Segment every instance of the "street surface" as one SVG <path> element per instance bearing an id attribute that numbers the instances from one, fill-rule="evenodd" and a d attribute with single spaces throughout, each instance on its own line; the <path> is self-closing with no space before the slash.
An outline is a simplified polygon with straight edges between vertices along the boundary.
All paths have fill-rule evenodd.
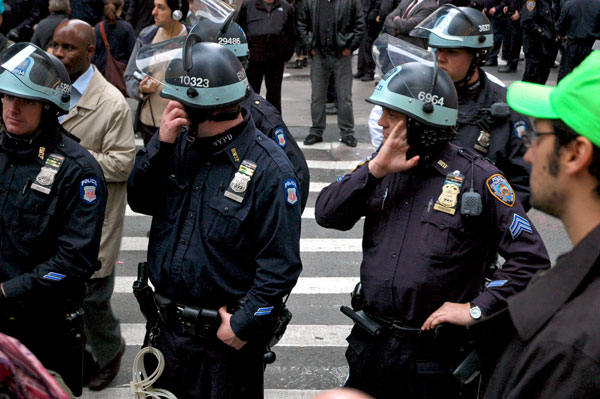
<path id="1" fill-rule="evenodd" d="M 348 371 L 344 355 L 346 344 L 345 338 L 351 329 L 351 321 L 339 311 L 340 305 L 350 303 L 350 292 L 358 280 L 361 257 L 361 242 L 363 222 L 359 221 L 352 230 L 345 232 L 323 229 L 314 221 L 314 206 L 319 190 L 351 170 L 362 159 L 373 152 L 366 123 L 371 106 L 363 100 L 373 92 L 374 82 L 353 81 L 353 103 L 358 144 L 354 149 L 338 143 L 339 134 L 336 116 L 327 116 L 328 127 L 324 136 L 324 142 L 308 147 L 301 145 L 311 123 L 309 67 L 298 70 L 286 68 L 283 86 L 283 117 L 305 154 L 311 173 L 310 197 L 302 218 L 301 252 L 304 270 L 287 304 L 294 317 L 283 339 L 274 349 L 278 360 L 267 368 L 265 375 L 266 399 L 308 399 L 320 391 L 341 386 Z M 92 392 L 85 389 L 82 398 L 96 399 L 105 398 L 116 399 L 132 397 L 129 385 L 131 378 L 133 360 L 143 340 L 144 332 L 144 321 L 131 290 L 137 271 L 137 263 L 146 259 L 147 237 L 151 221 L 150 217 L 133 213 L 128 207 L 114 293 L 112 301 L 113 307 L 120 320 L 127 347 L 118 376 L 109 387 L 100 392 Z M 553 262 L 559 254 L 568 250 L 572 246 L 562 226 L 557 220 L 534 210 L 529 213 L 544 239 Z M 524 65 L 522 61 L 516 74 L 498 74 L 495 67 L 485 69 L 500 78 L 508 85 L 521 77 Z M 555 85 L 557 69 L 553 69 L 548 84 Z M 135 141 L 141 147 L 141 140 Z"/>

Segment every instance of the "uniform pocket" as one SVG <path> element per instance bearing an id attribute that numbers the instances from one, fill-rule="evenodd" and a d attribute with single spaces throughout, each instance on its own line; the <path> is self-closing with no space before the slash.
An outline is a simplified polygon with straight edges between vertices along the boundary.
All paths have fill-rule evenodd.
<path id="1" fill-rule="evenodd" d="M 458 211 L 455 215 L 451 215 L 441 212 L 432 210 L 423 214 L 421 221 L 421 230 L 419 236 L 420 253 L 425 257 L 440 260 L 444 260 L 458 254 L 455 250 L 457 246 L 461 246 L 465 241 L 465 227 Z"/>
<path id="2" fill-rule="evenodd" d="M 206 224 L 204 234 L 207 239 L 217 245 L 229 248 L 236 249 L 243 247 L 252 234 L 246 234 L 248 216 L 251 205 L 250 197 L 239 203 L 221 195 L 209 204 L 209 210 L 212 221 Z"/>
<path id="3" fill-rule="evenodd" d="M 25 243 L 31 243 L 36 242 L 38 238 L 48 231 L 52 217 L 55 213 L 56 201 L 53 201 L 50 195 L 39 192 L 30 188 L 25 195 L 22 202 L 18 206 L 18 215 L 16 229 L 17 236 Z"/>

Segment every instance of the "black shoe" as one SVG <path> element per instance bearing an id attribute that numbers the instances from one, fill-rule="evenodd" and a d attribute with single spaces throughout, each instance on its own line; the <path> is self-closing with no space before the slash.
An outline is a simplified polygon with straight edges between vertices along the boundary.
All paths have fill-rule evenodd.
<path id="1" fill-rule="evenodd" d="M 349 134 L 342 136 L 340 139 L 340 141 L 350 147 L 356 147 L 357 145 L 357 141 L 353 134 Z"/>
<path id="2" fill-rule="evenodd" d="M 353 75 L 353 78 L 358 79 L 362 78 L 364 75 L 364 73 L 359 71 L 357 72 Z"/>
<path id="3" fill-rule="evenodd" d="M 512 73 L 517 71 L 517 69 L 518 68 L 507 65 L 503 65 L 498 67 L 498 72 L 501 73 Z"/>
<path id="4" fill-rule="evenodd" d="M 313 133 L 311 133 L 303 140 L 304 145 L 312 145 L 323 141 L 322 137 L 317 135 Z"/>
<path id="5" fill-rule="evenodd" d="M 308 63 L 308 59 L 306 58 L 305 57 L 302 61 L 302 65 L 303 67 L 307 67 Z"/>
<path id="6" fill-rule="evenodd" d="M 374 76 L 372 75 L 365 75 L 361 77 L 360 80 L 364 82 L 372 81 L 374 80 Z"/>
<path id="7" fill-rule="evenodd" d="M 488 59 L 485 64 L 485 66 L 497 66 L 498 64 L 497 59 Z"/>
<path id="8" fill-rule="evenodd" d="M 337 111 L 337 106 L 334 104 L 326 104 L 326 114 L 329 115 L 336 115 L 338 110 Z"/>
<path id="9" fill-rule="evenodd" d="M 302 69 L 302 60 L 298 59 L 295 62 L 295 64 L 289 68 L 296 69 Z"/>

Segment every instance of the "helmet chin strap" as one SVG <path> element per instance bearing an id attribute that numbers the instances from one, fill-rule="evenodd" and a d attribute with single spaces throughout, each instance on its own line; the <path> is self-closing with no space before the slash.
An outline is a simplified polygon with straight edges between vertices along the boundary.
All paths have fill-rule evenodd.
<path id="1" fill-rule="evenodd" d="M 470 81 L 475 73 L 477 66 L 476 56 L 473 56 L 466 75 L 464 78 L 458 81 L 454 82 L 455 87 L 459 87 L 465 85 L 467 85 Z"/>

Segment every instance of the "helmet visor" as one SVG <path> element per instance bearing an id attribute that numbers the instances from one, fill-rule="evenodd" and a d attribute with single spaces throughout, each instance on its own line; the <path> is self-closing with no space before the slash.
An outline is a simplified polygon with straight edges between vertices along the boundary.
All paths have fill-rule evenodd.
<path id="1" fill-rule="evenodd" d="M 394 67 L 410 62 L 418 62 L 432 67 L 434 64 L 434 54 L 410 43 L 390 35 L 386 33 L 379 36 L 375 41 L 373 45 L 373 58 L 384 75 Z"/>
<path id="2" fill-rule="evenodd" d="M 207 19 L 215 23 L 222 24 L 229 20 L 234 11 L 234 8 L 225 2 L 218 0 L 193 0 L 190 9 L 194 21 L 199 21 L 203 19 Z"/>
<path id="3" fill-rule="evenodd" d="M 61 78 L 47 53 L 36 46 L 23 42 L 10 47 L 0 55 L 0 79 L 1 83 L 0 91 L 35 100 L 50 101 L 58 105 L 63 103 L 64 94 L 70 94 L 70 83 Z"/>
<path id="4" fill-rule="evenodd" d="M 186 37 L 184 36 L 169 40 L 141 47 L 138 52 L 136 58 L 136 65 L 143 76 L 138 78 L 147 76 L 164 84 L 165 74 L 168 66 L 172 60 L 178 59 L 182 59 L 183 47 Z"/>
<path id="5" fill-rule="evenodd" d="M 420 23 L 410 32 L 410 36 L 428 39 L 432 33 L 440 38 L 451 42 L 455 42 L 460 46 L 468 37 L 479 36 L 485 33 L 489 33 L 490 27 L 477 26 L 471 22 L 468 18 L 458 7 L 448 6 L 439 8 Z"/>

